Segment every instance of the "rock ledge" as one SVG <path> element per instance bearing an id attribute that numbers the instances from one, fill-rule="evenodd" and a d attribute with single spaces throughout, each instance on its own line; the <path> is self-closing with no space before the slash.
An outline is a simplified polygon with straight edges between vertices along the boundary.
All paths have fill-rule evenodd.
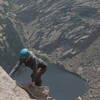
<path id="1" fill-rule="evenodd" d="M 32 92 L 32 96 L 35 98 L 30 98 L 29 94 L 23 89 L 18 86 L 14 80 L 10 78 L 8 74 L 1 68 L 3 67 L 0 67 L 0 100 L 55 100 L 53 98 L 49 96 L 49 90 L 47 86 L 43 86 L 39 87 L 35 86 L 30 89 L 30 92 Z"/>

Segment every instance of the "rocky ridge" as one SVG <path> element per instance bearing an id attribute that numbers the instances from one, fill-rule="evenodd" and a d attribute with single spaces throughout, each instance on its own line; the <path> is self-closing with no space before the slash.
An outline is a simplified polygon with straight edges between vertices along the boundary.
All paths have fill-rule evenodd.
<path id="1" fill-rule="evenodd" d="M 0 5 L 0 8 L 3 8 L 1 9 L 0 10 L 0 65 L 4 66 L 4 68 L 8 73 L 10 69 L 11 71 L 11 66 L 13 66 L 16 62 L 18 53 L 21 47 L 22 48 L 23 48 L 23 44 L 22 41 L 21 41 L 19 36 L 16 30 L 13 25 L 13 24 L 9 18 L 7 17 L 7 13 L 5 13 L 5 6 L 6 6 L 8 5 L 4 5 L 7 3 Z M 9 58 L 10 56 L 10 60 Z"/>
<path id="2" fill-rule="evenodd" d="M 31 99 L 27 92 L 18 86 L 15 81 L 11 79 L 7 73 L 0 67 L 0 100 L 55 100 L 53 98 L 48 95 L 49 94 L 49 90 L 48 87 L 44 86 L 39 87 L 35 86 L 32 87 L 30 91 L 32 94 L 32 95 Z"/>

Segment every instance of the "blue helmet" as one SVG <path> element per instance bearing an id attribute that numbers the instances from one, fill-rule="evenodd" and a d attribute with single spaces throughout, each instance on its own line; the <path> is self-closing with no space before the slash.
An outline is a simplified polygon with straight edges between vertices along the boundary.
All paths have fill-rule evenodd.
<path id="1" fill-rule="evenodd" d="M 20 59 L 24 59 L 23 60 L 28 58 L 30 54 L 28 49 L 25 48 L 21 50 L 20 53 Z"/>

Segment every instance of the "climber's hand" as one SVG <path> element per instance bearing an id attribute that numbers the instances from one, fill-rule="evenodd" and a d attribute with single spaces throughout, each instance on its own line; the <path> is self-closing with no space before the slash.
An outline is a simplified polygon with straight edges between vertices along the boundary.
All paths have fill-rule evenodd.
<path id="1" fill-rule="evenodd" d="M 35 83 L 34 82 L 31 82 L 26 84 L 28 87 L 31 87 L 35 85 Z"/>

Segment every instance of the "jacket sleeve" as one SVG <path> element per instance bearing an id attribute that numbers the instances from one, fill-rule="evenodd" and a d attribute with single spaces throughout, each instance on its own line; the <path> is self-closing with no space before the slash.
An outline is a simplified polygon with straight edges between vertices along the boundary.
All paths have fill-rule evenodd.
<path id="1" fill-rule="evenodd" d="M 9 75 L 12 76 L 19 68 L 22 63 L 21 63 L 19 60 L 10 72 Z"/>

